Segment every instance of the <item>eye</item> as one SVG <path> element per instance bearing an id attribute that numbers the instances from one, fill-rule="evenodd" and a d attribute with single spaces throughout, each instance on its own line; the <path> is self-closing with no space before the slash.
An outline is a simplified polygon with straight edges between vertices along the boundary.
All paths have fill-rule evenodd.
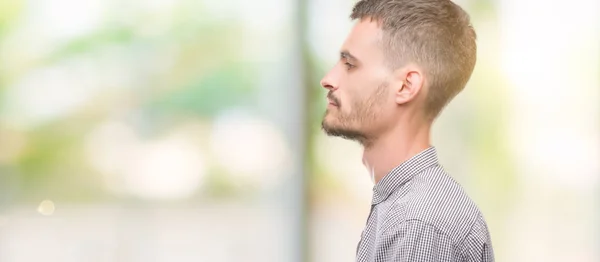
<path id="1" fill-rule="evenodd" d="M 349 70 L 355 67 L 355 66 L 347 62 L 343 63 L 345 64 L 348 70 Z"/>

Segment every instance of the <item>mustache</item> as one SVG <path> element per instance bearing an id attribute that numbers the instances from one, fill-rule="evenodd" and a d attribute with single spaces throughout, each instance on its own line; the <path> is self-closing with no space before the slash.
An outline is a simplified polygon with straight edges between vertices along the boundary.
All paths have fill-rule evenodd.
<path id="1" fill-rule="evenodd" d="M 336 105 L 340 106 L 340 102 L 338 98 L 334 97 L 331 91 L 329 93 L 328 91 L 327 98 L 333 101 Z"/>

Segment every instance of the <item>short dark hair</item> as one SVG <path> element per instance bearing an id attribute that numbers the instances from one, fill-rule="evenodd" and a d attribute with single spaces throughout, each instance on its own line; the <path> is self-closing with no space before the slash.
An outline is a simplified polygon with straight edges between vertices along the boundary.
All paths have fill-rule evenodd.
<path id="1" fill-rule="evenodd" d="M 476 62 L 476 34 L 470 22 L 469 15 L 460 7 L 449 0 L 361 0 L 356 3 L 350 16 L 352 20 L 367 18 L 379 22 L 384 33 L 383 38 L 384 51 L 389 59 L 389 63 L 394 69 L 407 63 L 412 62 L 422 67 L 426 76 L 429 89 L 425 110 L 428 117 L 435 118 L 441 111 L 458 93 L 462 91 L 470 78 Z"/>

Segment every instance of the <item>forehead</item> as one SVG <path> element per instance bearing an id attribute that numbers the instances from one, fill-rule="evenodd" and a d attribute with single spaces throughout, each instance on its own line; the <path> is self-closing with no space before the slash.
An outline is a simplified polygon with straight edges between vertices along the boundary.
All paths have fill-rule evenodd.
<path id="1" fill-rule="evenodd" d="M 383 32 L 377 22 L 367 18 L 363 18 L 355 24 L 347 37 L 342 47 L 342 51 L 347 51 L 354 55 L 358 59 L 362 61 L 376 59 L 378 53 L 381 54 L 381 44 Z"/>

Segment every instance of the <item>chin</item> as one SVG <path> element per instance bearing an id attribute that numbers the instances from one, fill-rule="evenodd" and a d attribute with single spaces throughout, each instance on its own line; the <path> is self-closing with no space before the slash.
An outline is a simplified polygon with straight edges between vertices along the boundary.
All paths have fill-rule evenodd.
<path id="1" fill-rule="evenodd" d="M 326 132 L 326 133 L 330 133 L 331 130 L 335 130 L 339 128 L 334 124 L 332 120 L 325 117 L 322 122 L 321 124 L 322 130 Z"/>
<path id="2" fill-rule="evenodd" d="M 325 125 L 329 127 L 338 125 L 340 123 L 336 123 L 340 121 L 338 121 L 337 117 L 328 110 L 327 110 L 324 115 L 322 121 L 322 125 Z"/>
<path id="3" fill-rule="evenodd" d="M 352 140 L 362 140 L 365 138 L 364 133 L 357 129 L 351 128 L 340 123 L 331 123 L 334 121 L 328 121 L 325 119 L 322 123 L 322 129 L 327 135 Z"/>
<path id="4" fill-rule="evenodd" d="M 326 133 L 330 133 L 332 131 L 340 129 L 341 125 L 337 119 L 333 116 L 329 114 L 326 114 L 323 119 L 321 124 L 322 128 Z"/>

